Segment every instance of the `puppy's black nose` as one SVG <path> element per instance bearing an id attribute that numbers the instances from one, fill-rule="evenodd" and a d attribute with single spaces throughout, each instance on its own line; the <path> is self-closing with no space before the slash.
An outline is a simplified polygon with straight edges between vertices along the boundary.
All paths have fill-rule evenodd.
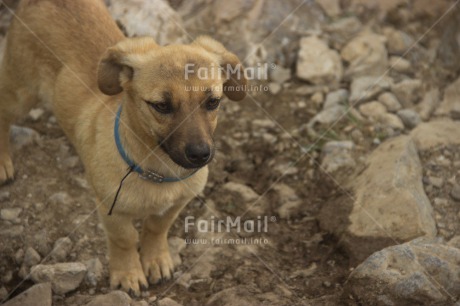
<path id="1" fill-rule="evenodd" d="M 205 164 L 209 159 L 211 155 L 211 150 L 209 145 L 205 143 L 199 143 L 197 144 L 187 144 L 185 150 L 185 155 L 189 162 L 197 166 L 199 166 Z"/>

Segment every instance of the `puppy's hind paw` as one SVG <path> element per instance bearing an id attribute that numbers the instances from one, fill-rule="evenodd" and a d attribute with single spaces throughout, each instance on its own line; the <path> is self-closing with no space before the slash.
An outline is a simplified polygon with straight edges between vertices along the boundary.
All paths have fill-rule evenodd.
<path id="1" fill-rule="evenodd" d="M 9 155 L 4 155 L 0 156 L 0 186 L 8 183 L 14 180 L 14 169 L 12 161 Z"/>

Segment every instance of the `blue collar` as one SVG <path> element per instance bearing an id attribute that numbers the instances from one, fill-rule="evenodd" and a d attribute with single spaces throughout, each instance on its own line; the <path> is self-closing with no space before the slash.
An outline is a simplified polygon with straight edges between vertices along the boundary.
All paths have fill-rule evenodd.
<path id="1" fill-rule="evenodd" d="M 181 178 L 173 177 L 165 177 L 161 175 L 150 170 L 144 170 L 132 160 L 128 156 L 122 145 L 119 132 L 120 118 L 122 107 L 121 104 L 116 114 L 115 122 L 114 127 L 114 136 L 116 145 L 119 153 L 123 159 L 128 165 L 132 170 L 138 173 L 140 178 L 151 181 L 156 183 L 173 182 L 178 182 L 186 179 L 190 177 L 198 171 L 198 169 L 194 170 L 191 174 Z"/>

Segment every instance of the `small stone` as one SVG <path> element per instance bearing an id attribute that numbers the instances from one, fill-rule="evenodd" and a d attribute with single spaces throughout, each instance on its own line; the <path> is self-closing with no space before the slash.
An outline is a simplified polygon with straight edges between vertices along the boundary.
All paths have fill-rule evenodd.
<path id="1" fill-rule="evenodd" d="M 30 111 L 28 115 L 33 121 L 37 121 L 41 118 L 44 113 L 44 110 L 40 108 L 35 108 L 31 110 Z"/>
<path id="2" fill-rule="evenodd" d="M 131 299 L 127 293 L 120 291 L 113 291 L 109 293 L 108 294 L 96 296 L 93 300 L 85 305 L 86 306 L 122 306 L 131 305 L 132 300 Z"/>
<path id="3" fill-rule="evenodd" d="M 3 274 L 1 278 L 1 280 L 3 283 L 4 284 L 8 284 L 13 278 L 13 271 L 9 270 L 8 270 L 4 272 L 3 273 Z"/>
<path id="4" fill-rule="evenodd" d="M 346 172 L 356 166 L 356 164 L 352 156 L 352 151 L 354 148 L 354 143 L 350 141 L 330 141 L 324 145 L 322 149 L 322 153 L 323 157 L 321 163 L 321 169 L 327 173 L 333 174 L 337 177 L 339 174 L 339 172 Z"/>
<path id="5" fill-rule="evenodd" d="M 324 96 L 322 92 L 316 92 L 316 93 L 312 95 L 311 100 L 314 104 L 319 106 L 323 103 L 324 99 Z"/>
<path id="6" fill-rule="evenodd" d="M 329 288 L 330 288 L 332 284 L 328 281 L 324 281 L 323 284 L 324 287 Z"/>
<path id="7" fill-rule="evenodd" d="M 8 296 L 8 292 L 7 290 L 3 285 L 0 289 L 0 301 L 1 301 L 5 300 Z"/>
<path id="8" fill-rule="evenodd" d="M 312 263 L 308 268 L 300 270 L 297 270 L 289 276 L 290 279 L 300 277 L 306 278 L 311 276 L 316 273 L 317 269 L 318 268 L 316 263 Z"/>
<path id="9" fill-rule="evenodd" d="M 386 110 L 385 106 L 380 103 L 376 101 L 372 101 L 361 105 L 359 107 L 359 111 L 365 116 L 370 118 L 374 117 L 374 118 L 380 115 L 385 114 L 387 110 Z"/>
<path id="10" fill-rule="evenodd" d="M 316 85 L 326 84 L 329 85 L 338 85 L 342 78 L 343 73 L 343 69 L 339 54 L 334 50 L 330 49 L 327 44 L 317 37 L 311 36 L 313 37 L 305 37 L 300 40 L 300 49 L 298 54 L 297 69 L 296 68 L 297 77 L 301 79 L 312 83 Z"/>
<path id="11" fill-rule="evenodd" d="M 21 293 L 12 299 L 1 305 L 3 306 L 34 306 L 38 305 L 43 306 L 52 306 L 52 298 L 51 285 L 48 283 L 44 283 L 42 284 L 38 284 L 33 286 L 27 290 Z"/>
<path id="12" fill-rule="evenodd" d="M 349 96 L 349 92 L 345 89 L 341 89 L 334 91 L 327 94 L 325 102 L 323 107 L 324 109 L 332 107 L 337 105 L 344 104 L 349 101 L 348 100 Z"/>
<path id="13" fill-rule="evenodd" d="M 339 16 L 341 13 L 340 3 L 339 0 L 316 0 L 316 1 L 326 13 L 328 16 L 333 17 Z"/>
<path id="14" fill-rule="evenodd" d="M 28 268 L 29 268 L 36 265 L 40 263 L 41 259 L 40 255 L 39 254 L 36 250 L 31 247 L 28 247 L 25 252 L 24 257 L 23 264 Z"/>
<path id="15" fill-rule="evenodd" d="M 395 95 L 389 92 L 386 92 L 379 95 L 378 100 L 381 103 L 385 106 L 388 112 L 396 112 L 402 108 L 401 104 L 400 104 Z"/>
<path id="16" fill-rule="evenodd" d="M 453 186 L 450 194 L 452 198 L 458 201 L 460 201 L 460 184 L 455 183 Z"/>
<path id="17" fill-rule="evenodd" d="M 392 86 L 391 90 L 395 95 L 402 106 L 406 108 L 411 107 L 414 103 L 418 101 L 422 87 L 422 83 L 421 80 L 416 80 L 408 79 L 400 82 Z"/>
<path id="18" fill-rule="evenodd" d="M 0 217 L 2 220 L 11 221 L 17 219 L 19 215 L 22 211 L 22 208 L 4 208 L 0 210 Z"/>
<path id="19" fill-rule="evenodd" d="M 51 282 L 53 292 L 59 295 L 75 290 L 80 284 L 84 278 L 86 274 L 87 269 L 85 265 L 81 263 L 74 262 L 72 263 L 59 263 L 52 265 L 37 265 L 31 268 L 31 279 L 36 283 Z"/>
<path id="20" fill-rule="evenodd" d="M 435 115 L 441 116 L 445 116 L 452 115 L 456 116 L 460 106 L 460 101 L 458 98 L 458 90 L 460 87 L 460 78 L 459 78 L 451 84 L 447 86 L 444 92 L 443 99 L 440 105 L 436 108 Z"/>
<path id="21" fill-rule="evenodd" d="M 9 200 L 10 196 L 10 192 L 8 191 L 3 191 L 1 192 L 0 193 L 0 202 L 4 202 L 8 200 Z"/>
<path id="22" fill-rule="evenodd" d="M 281 91 L 282 87 L 281 85 L 277 83 L 272 82 L 268 84 L 268 87 L 271 94 L 275 95 L 279 93 Z"/>
<path id="23" fill-rule="evenodd" d="M 407 73 L 411 71 L 411 66 L 412 68 L 411 62 L 407 60 L 402 57 L 395 56 L 391 56 L 393 57 L 390 57 L 389 64 L 390 68 L 394 70 L 395 71 L 402 73 Z"/>
<path id="24" fill-rule="evenodd" d="M 308 124 L 309 127 L 313 127 L 316 123 L 326 125 L 334 123 L 344 117 L 345 114 L 347 110 L 346 111 L 346 106 L 342 105 L 336 105 L 331 107 L 325 108 L 320 112 L 313 117 Z"/>
<path id="25" fill-rule="evenodd" d="M 25 255 L 24 249 L 21 248 L 17 250 L 14 256 L 15 262 L 20 265 L 21 264 L 23 263 L 24 257 L 24 253 Z"/>
<path id="26" fill-rule="evenodd" d="M 70 238 L 66 237 L 62 237 L 57 240 L 54 244 L 54 246 L 50 256 L 55 261 L 60 262 L 65 260 L 70 252 L 72 248 L 72 242 Z"/>
<path id="27" fill-rule="evenodd" d="M 77 184 L 76 185 L 84 189 L 89 189 L 90 187 L 88 182 L 85 178 L 81 177 L 72 177 L 73 181 Z"/>
<path id="28" fill-rule="evenodd" d="M 439 90 L 438 88 L 434 88 L 425 94 L 422 100 L 417 106 L 418 111 L 420 116 L 423 121 L 428 121 L 438 106 L 440 102 L 439 94 Z"/>
<path id="29" fill-rule="evenodd" d="M 64 192 L 59 192 L 55 193 L 49 197 L 49 203 L 53 205 L 69 205 L 72 201 L 72 200 L 68 193 Z"/>
<path id="30" fill-rule="evenodd" d="M 32 129 L 25 127 L 21 127 L 13 125 L 10 129 L 10 140 L 14 150 L 19 150 L 26 146 L 27 146 L 34 143 L 38 141 L 40 137 L 38 132 Z"/>
<path id="31" fill-rule="evenodd" d="M 182 305 L 171 299 L 166 297 L 166 298 L 161 299 L 163 300 L 158 301 L 158 306 L 182 306 Z"/>
<path id="32" fill-rule="evenodd" d="M 454 104 L 451 110 L 450 113 L 451 118 L 455 120 L 460 120 L 460 104 L 455 104 L 455 106 Z"/>
<path id="33" fill-rule="evenodd" d="M 360 143 L 364 140 L 364 136 L 362 132 L 358 129 L 353 129 L 353 130 L 350 134 L 350 135 L 354 142 L 359 143 Z"/>
<path id="34" fill-rule="evenodd" d="M 408 34 L 400 30 L 395 29 L 390 27 L 383 28 L 383 33 L 387 40 L 388 50 L 390 54 L 395 54 L 400 55 L 404 54 L 407 50 L 413 46 L 415 42 L 413 38 Z"/>
<path id="35" fill-rule="evenodd" d="M 275 129 L 276 127 L 276 123 L 273 121 L 269 119 L 254 119 L 251 123 L 251 124 L 253 128 L 258 130 L 261 129 L 269 130 L 270 129 Z"/>
<path id="36" fill-rule="evenodd" d="M 404 109 L 399 111 L 398 110 L 397 114 L 401 119 L 404 124 L 407 128 L 411 129 L 415 127 L 420 123 L 421 123 L 421 119 L 418 113 L 411 109 Z"/>
<path id="37" fill-rule="evenodd" d="M 378 116 L 377 120 L 384 125 L 393 129 L 398 130 L 404 130 L 404 125 L 401 119 L 397 116 L 393 114 L 389 113 L 386 113 L 379 116 Z"/>
<path id="38" fill-rule="evenodd" d="M 363 25 L 359 19 L 355 16 L 351 16 L 349 17 L 345 17 L 324 26 L 324 30 L 330 34 L 333 42 L 337 42 L 336 49 L 341 49 L 345 43 L 346 43 L 356 36 L 361 30 Z"/>
<path id="39" fill-rule="evenodd" d="M 224 185 L 223 184 L 223 189 L 229 192 L 239 195 L 244 202 L 251 202 L 256 201 L 259 197 L 259 195 L 251 188 L 245 185 L 238 183 L 233 182 L 229 182 Z"/>
<path id="40" fill-rule="evenodd" d="M 94 287 L 96 287 L 98 283 L 102 280 L 102 276 L 103 268 L 102 264 L 98 258 L 94 258 L 85 262 L 85 264 L 87 268 L 87 273 L 85 279 L 86 283 Z"/>
<path id="41" fill-rule="evenodd" d="M 391 78 L 385 77 L 368 77 L 359 77 L 352 80 L 351 87 L 351 91 L 350 102 L 354 104 L 365 102 L 377 97 L 380 93 L 391 88 L 393 81 Z"/>
<path id="42" fill-rule="evenodd" d="M 379 78 L 386 72 L 388 64 L 388 57 L 386 48 L 384 43 L 385 37 L 376 34 L 368 31 L 364 31 L 352 39 L 342 48 L 341 53 L 343 60 L 349 63 L 345 73 L 346 76 L 352 79 L 359 77 L 365 77 L 374 76 Z"/>
<path id="43" fill-rule="evenodd" d="M 295 215 L 299 212 L 301 207 L 303 203 L 299 198 L 294 189 L 285 184 L 277 184 L 272 188 L 276 192 L 278 203 L 278 207 L 277 211 L 280 217 L 284 219 L 287 219 Z"/>
<path id="44" fill-rule="evenodd" d="M 66 169 L 70 169 L 74 168 L 79 165 L 80 160 L 78 156 L 72 156 L 65 158 L 62 163 L 63 165 Z"/>
<path id="45" fill-rule="evenodd" d="M 289 69 L 278 66 L 273 69 L 270 75 L 271 80 L 275 83 L 280 84 L 282 84 L 289 80 L 291 77 L 291 70 Z"/>
<path id="46" fill-rule="evenodd" d="M 433 186 L 439 188 L 441 188 L 443 186 L 444 182 L 443 178 L 435 177 L 429 177 L 429 183 Z"/>
<path id="47" fill-rule="evenodd" d="M 24 226 L 20 225 L 13 225 L 15 226 L 11 226 L 1 231 L 0 230 L 0 235 L 3 236 L 7 236 L 10 238 L 12 238 L 20 236 L 24 231 Z"/>

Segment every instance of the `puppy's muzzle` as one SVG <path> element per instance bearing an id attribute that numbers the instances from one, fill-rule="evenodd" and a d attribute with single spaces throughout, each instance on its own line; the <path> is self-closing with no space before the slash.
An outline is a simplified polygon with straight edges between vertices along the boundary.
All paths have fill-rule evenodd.
<path id="1" fill-rule="evenodd" d="M 197 168 L 206 165 L 210 160 L 212 155 L 212 151 L 210 146 L 206 143 L 190 143 L 186 145 L 185 150 L 185 156 L 188 162 L 192 165 Z"/>

